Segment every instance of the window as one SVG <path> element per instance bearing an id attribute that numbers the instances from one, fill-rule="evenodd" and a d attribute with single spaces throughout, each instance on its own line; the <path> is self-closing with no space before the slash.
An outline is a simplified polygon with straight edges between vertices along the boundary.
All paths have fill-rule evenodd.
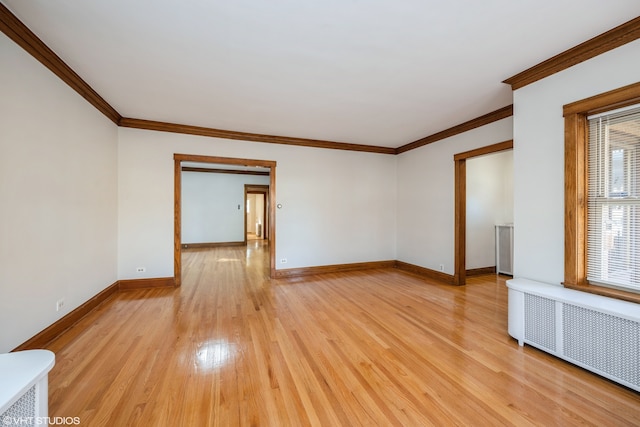
<path id="1" fill-rule="evenodd" d="M 587 281 L 599 284 L 633 290 L 640 291 L 640 158 L 640 106 L 629 107 L 588 117 L 588 166 L 587 243 Z"/>
<path id="2" fill-rule="evenodd" d="M 566 105 L 563 110 L 565 123 L 565 287 L 633 301 L 640 302 L 640 82 L 625 87 Z"/>

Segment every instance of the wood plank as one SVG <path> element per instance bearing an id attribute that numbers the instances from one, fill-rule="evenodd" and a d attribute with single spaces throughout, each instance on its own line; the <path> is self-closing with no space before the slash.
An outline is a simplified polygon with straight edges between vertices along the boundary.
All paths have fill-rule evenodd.
<path id="1" fill-rule="evenodd" d="M 468 269 L 466 271 L 466 277 L 483 275 L 496 274 L 496 266 L 491 266 L 489 267 L 484 267 L 480 268 Z"/>
<path id="2" fill-rule="evenodd" d="M 513 91 L 559 72 L 640 38 L 640 16 L 631 20 L 565 51 L 503 81 L 503 83 L 511 84 Z"/>
<path id="3" fill-rule="evenodd" d="M 123 291 L 81 320 L 48 347 L 57 354 L 57 362 L 50 375 L 50 416 L 79 416 L 84 426 L 121 425 L 458 425 L 638 425 L 640 421 L 640 394 L 528 346 L 520 347 L 507 334 L 507 292 L 503 276 L 470 276 L 465 287 L 454 287 L 391 268 L 344 272 L 276 280 L 269 278 L 268 243 L 253 240 L 251 248 L 223 247 L 184 253 L 182 287 Z"/>
<path id="4" fill-rule="evenodd" d="M 563 116 L 596 114 L 640 103 L 640 82 L 619 88 L 600 94 L 595 95 L 585 99 L 576 101 L 572 103 L 563 106 Z"/>
<path id="5" fill-rule="evenodd" d="M 152 278 L 134 279 L 130 279 L 120 280 L 118 288 L 122 291 L 136 289 L 148 288 L 169 287 L 175 287 L 175 282 L 173 277 L 163 277 L 161 278 Z"/>
<path id="6" fill-rule="evenodd" d="M 0 2 L 0 30 L 12 40 L 45 66 L 114 123 L 118 124 L 122 117 L 118 112 L 56 54 L 22 22 L 14 15 Z"/>
<path id="7" fill-rule="evenodd" d="M 194 167 L 190 167 L 182 166 L 182 172 L 192 172 L 205 173 L 226 174 L 241 175 L 264 176 L 270 176 L 268 171 L 237 170 L 227 169 L 214 168 Z"/>
<path id="8" fill-rule="evenodd" d="M 418 275 L 427 279 L 442 283 L 453 285 L 457 284 L 455 276 L 450 275 L 442 272 L 419 266 L 404 262 L 400 261 L 395 261 L 395 267 L 406 272 L 412 273 Z"/>
<path id="9" fill-rule="evenodd" d="M 194 243 L 184 243 L 180 246 L 183 250 L 187 249 L 192 250 L 204 249 L 217 247 L 234 246 L 243 246 L 247 244 L 243 241 L 236 242 L 216 242 Z"/>
<path id="10" fill-rule="evenodd" d="M 454 155 L 454 161 L 457 161 L 479 156 L 495 153 L 508 150 L 513 149 L 513 140 L 508 140 L 502 142 L 479 148 L 460 153 Z"/>
<path id="11" fill-rule="evenodd" d="M 394 154 L 399 154 L 451 137 L 457 135 L 511 116 L 513 115 L 513 105 L 509 105 L 502 108 L 473 119 L 445 130 L 420 139 L 397 148 Z"/>
<path id="12" fill-rule="evenodd" d="M 466 224 L 467 202 L 466 189 L 467 185 L 466 162 L 466 158 L 454 158 L 454 284 L 460 286 L 466 284 Z"/>
<path id="13" fill-rule="evenodd" d="M 284 136 L 260 134 L 218 129 L 206 127 L 139 119 L 135 118 L 122 118 L 119 122 L 120 127 L 124 127 L 175 133 L 188 134 L 200 136 L 246 141 L 309 147 L 374 153 L 383 154 L 395 154 L 395 148 L 378 146 L 302 138 Z"/>
<path id="14" fill-rule="evenodd" d="M 389 268 L 394 267 L 396 262 L 392 260 L 388 261 L 380 261 L 356 263 L 330 265 L 299 268 L 284 269 L 276 270 L 275 278 L 283 278 L 305 276 L 352 271 L 385 268 Z"/>

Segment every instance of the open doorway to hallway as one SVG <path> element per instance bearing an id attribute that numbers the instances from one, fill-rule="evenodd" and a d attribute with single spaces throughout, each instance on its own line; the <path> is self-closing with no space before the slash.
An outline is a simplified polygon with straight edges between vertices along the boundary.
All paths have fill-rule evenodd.
<path id="1" fill-rule="evenodd" d="M 176 286 L 180 286 L 182 278 L 182 249 L 189 250 L 196 248 L 210 248 L 220 246 L 247 246 L 247 220 L 245 212 L 247 189 L 244 185 L 253 182 L 240 179 L 225 179 L 238 185 L 239 200 L 229 196 L 238 192 L 230 191 L 227 184 L 213 185 L 218 190 L 206 199 L 197 187 L 188 189 L 183 186 L 184 173 L 192 173 L 227 176 L 262 176 L 266 178 L 266 184 L 250 184 L 256 186 L 255 191 L 264 195 L 264 206 L 265 212 L 261 234 L 269 238 L 264 240 L 268 249 L 269 265 L 269 276 L 275 276 L 275 235 L 274 206 L 270 201 L 275 199 L 275 172 L 276 162 L 272 161 L 229 158 L 182 154 L 174 154 L 174 278 Z M 187 213 L 190 215 L 204 217 L 195 227 L 191 221 L 187 224 L 183 222 Z M 188 191 L 192 191 L 193 198 L 199 206 L 195 210 L 186 205 Z M 239 235 L 235 225 L 237 221 L 239 225 Z M 186 240 L 202 239 L 202 242 Z M 244 200 L 242 193 L 244 187 Z"/>
<path id="2" fill-rule="evenodd" d="M 269 185 L 259 185 L 245 184 L 244 188 L 245 208 L 245 241 L 258 240 L 269 240 L 269 206 L 270 202 L 269 197 Z"/>

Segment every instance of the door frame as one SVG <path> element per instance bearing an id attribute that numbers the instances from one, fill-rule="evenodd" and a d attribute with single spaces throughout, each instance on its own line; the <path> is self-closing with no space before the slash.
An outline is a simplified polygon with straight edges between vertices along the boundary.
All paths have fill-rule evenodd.
<path id="1" fill-rule="evenodd" d="M 245 207 L 244 224 L 244 243 L 247 244 L 247 214 L 246 210 L 247 202 L 247 194 L 263 194 L 264 198 L 263 215 L 265 224 L 263 224 L 263 233 L 264 239 L 268 240 L 270 236 L 269 227 L 271 220 L 269 213 L 270 202 L 269 193 L 270 185 L 244 184 L 244 203 Z"/>
<path id="2" fill-rule="evenodd" d="M 454 196 L 455 200 L 454 215 L 454 284 L 460 286 L 466 284 L 466 159 L 513 149 L 513 140 L 508 140 L 503 142 L 460 153 L 454 155 L 455 169 Z"/>
<path id="3" fill-rule="evenodd" d="M 275 201 L 276 165 L 276 161 L 222 157 L 184 154 L 175 153 L 174 156 L 174 281 L 176 287 L 181 285 L 181 278 L 182 268 L 181 255 L 182 251 L 181 242 L 181 210 L 182 198 L 181 196 L 182 188 L 181 184 L 182 162 L 191 162 L 235 165 L 270 168 L 269 200 Z M 275 277 L 275 239 L 276 235 L 275 220 L 275 203 L 270 203 L 269 208 L 269 238 L 270 274 L 271 279 Z"/>

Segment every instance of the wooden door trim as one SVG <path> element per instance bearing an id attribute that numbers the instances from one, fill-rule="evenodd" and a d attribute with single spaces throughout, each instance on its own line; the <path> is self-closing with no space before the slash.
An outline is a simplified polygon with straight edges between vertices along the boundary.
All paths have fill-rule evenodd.
<path id="1" fill-rule="evenodd" d="M 187 161 L 192 162 L 209 163 L 263 167 L 270 169 L 270 180 L 268 196 L 271 202 L 269 205 L 269 235 L 270 277 L 275 278 L 275 240 L 276 236 L 275 231 L 275 191 L 276 166 L 278 162 L 267 160 L 246 159 L 211 156 L 183 154 L 175 153 L 174 156 L 174 274 L 175 286 L 180 286 L 182 269 L 181 256 L 182 249 L 181 244 L 181 174 L 182 170 L 181 166 L 181 162 Z"/>
<path id="2" fill-rule="evenodd" d="M 481 148 L 468 151 L 454 155 L 455 166 L 454 197 L 454 257 L 454 285 L 464 285 L 466 282 L 466 159 L 513 149 L 513 140 L 509 140 Z"/>

